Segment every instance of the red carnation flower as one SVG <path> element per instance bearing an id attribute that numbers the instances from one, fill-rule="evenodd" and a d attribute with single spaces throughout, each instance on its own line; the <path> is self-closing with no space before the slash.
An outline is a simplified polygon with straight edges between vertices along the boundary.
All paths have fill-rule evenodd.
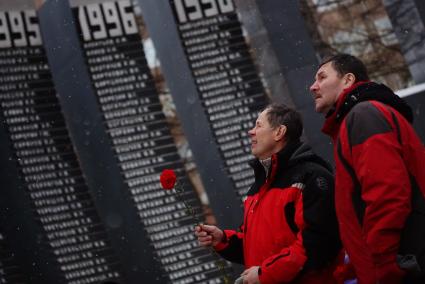
<path id="1" fill-rule="evenodd" d="M 160 177 L 160 181 L 162 188 L 166 190 L 170 190 L 174 189 L 174 191 L 177 195 L 180 200 L 184 205 L 186 209 L 186 213 L 193 218 L 196 223 L 196 226 L 201 226 L 200 220 L 199 220 L 193 207 L 183 198 L 182 194 L 184 191 L 181 184 L 177 183 L 177 177 L 173 169 L 166 169 L 162 171 Z M 224 261 L 220 259 L 220 257 L 214 249 L 210 247 L 209 250 L 212 255 L 217 259 L 216 264 L 219 270 L 221 271 L 224 282 L 224 284 L 230 284 L 230 278 L 227 274 L 225 268 L 226 266 Z"/>
<path id="2" fill-rule="evenodd" d="M 176 181 L 177 178 L 175 173 L 174 171 L 169 169 L 164 169 L 160 176 L 160 182 L 164 190 L 170 190 L 174 188 Z"/>

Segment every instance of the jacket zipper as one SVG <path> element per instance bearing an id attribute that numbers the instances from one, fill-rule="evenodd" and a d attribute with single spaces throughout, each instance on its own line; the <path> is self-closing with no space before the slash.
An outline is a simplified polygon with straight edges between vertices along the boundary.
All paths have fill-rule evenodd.
<path id="1" fill-rule="evenodd" d="M 251 201 L 247 211 L 247 213 L 245 217 L 244 224 L 244 235 L 247 231 L 247 222 L 248 216 L 252 206 L 253 206 L 254 203 L 255 205 L 255 199 Z"/>

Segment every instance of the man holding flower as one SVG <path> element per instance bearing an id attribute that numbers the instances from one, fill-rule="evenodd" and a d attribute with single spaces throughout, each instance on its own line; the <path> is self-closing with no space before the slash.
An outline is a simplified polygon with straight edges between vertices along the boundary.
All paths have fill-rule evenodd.
<path id="1" fill-rule="evenodd" d="M 204 225 L 196 226 L 195 233 L 201 246 L 213 246 L 216 251 L 227 260 L 244 264 L 246 269 L 242 274 L 243 283 L 253 284 L 290 283 L 304 284 L 325 283 L 334 283 L 332 273 L 335 267 L 337 255 L 340 249 L 340 243 L 334 207 L 334 185 L 330 165 L 312 152 L 311 148 L 300 140 L 303 128 L 300 114 L 287 106 L 272 104 L 261 112 L 254 127 L 249 131 L 252 154 L 257 158 L 250 163 L 254 170 L 255 181 L 248 192 L 244 205 L 244 219 L 240 230 L 222 230 L 216 226 Z"/>

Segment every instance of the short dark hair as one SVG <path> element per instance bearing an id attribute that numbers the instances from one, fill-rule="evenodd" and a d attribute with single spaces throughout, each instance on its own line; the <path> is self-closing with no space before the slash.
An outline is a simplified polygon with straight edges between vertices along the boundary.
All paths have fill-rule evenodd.
<path id="1" fill-rule="evenodd" d="M 334 68 L 340 76 L 350 73 L 354 74 L 355 78 L 355 82 L 362 81 L 368 81 L 369 79 L 368 73 L 366 67 L 362 61 L 356 57 L 348 54 L 338 54 L 326 57 L 320 64 L 319 68 L 325 64 L 331 62 Z"/>
<path id="2" fill-rule="evenodd" d="M 295 110 L 282 104 L 273 103 L 273 104 L 268 105 L 264 110 L 268 112 L 266 112 L 268 121 L 271 127 L 273 128 L 277 127 L 281 125 L 285 125 L 287 129 L 286 136 L 288 142 L 297 142 L 299 141 L 303 131 L 303 124 L 301 115 Z"/>

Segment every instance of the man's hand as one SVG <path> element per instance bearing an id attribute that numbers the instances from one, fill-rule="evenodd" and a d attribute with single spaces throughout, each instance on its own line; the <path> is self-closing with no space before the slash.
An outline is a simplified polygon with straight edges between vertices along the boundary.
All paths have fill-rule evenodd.
<path id="1" fill-rule="evenodd" d="M 201 224 L 201 225 L 195 227 L 195 235 L 197 236 L 199 244 L 202 246 L 214 246 L 221 242 L 223 238 L 224 234 L 224 232 L 217 227 L 215 226 L 209 225 L 205 225 Z"/>
<path id="2" fill-rule="evenodd" d="M 243 277 L 243 284 L 260 284 L 258 272 L 259 268 L 259 266 L 254 266 L 247 269 L 240 275 Z"/>

